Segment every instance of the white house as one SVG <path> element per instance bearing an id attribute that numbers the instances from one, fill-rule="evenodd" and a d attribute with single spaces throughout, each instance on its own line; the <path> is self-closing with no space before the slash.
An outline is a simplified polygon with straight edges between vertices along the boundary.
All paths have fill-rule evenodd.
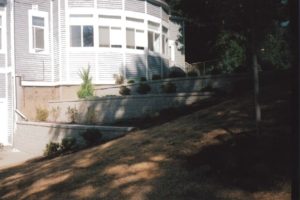
<path id="1" fill-rule="evenodd" d="M 165 0 L 24 0 L 0 0 L 0 139 L 0 143 L 12 144 L 15 124 L 15 111 L 20 110 L 25 113 L 33 108 L 41 100 L 47 101 L 51 90 L 51 99 L 61 99 L 69 92 L 71 87 L 77 87 L 81 82 L 78 71 L 90 65 L 94 85 L 115 84 L 115 75 L 120 75 L 127 79 L 144 77 L 151 81 L 153 75 L 167 76 L 169 68 L 173 66 L 184 68 L 185 63 L 184 46 L 177 39 L 184 36 L 184 24 L 181 19 L 170 16 L 170 9 Z M 39 94 L 32 99 L 27 96 L 31 93 Z M 15 85 L 17 79 L 21 80 Z M 17 89 L 21 87 L 22 91 Z"/>

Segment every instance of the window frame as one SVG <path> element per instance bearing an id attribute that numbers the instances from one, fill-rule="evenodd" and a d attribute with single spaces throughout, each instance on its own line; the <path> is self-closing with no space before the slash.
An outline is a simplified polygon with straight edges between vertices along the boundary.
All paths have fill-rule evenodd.
<path id="1" fill-rule="evenodd" d="M 163 34 L 161 30 L 162 24 L 149 20 L 147 22 L 147 31 L 148 49 L 150 52 L 162 54 L 162 36 Z M 150 50 L 149 45 L 149 35 L 150 31 L 152 33 L 153 49 L 154 50 Z M 158 48 L 160 49 L 157 51 L 155 51 L 155 41 L 156 41 L 155 39 L 156 35 L 159 35 Z M 155 26 L 153 25 L 158 25 L 156 29 L 151 28 L 151 26 Z"/>
<path id="2" fill-rule="evenodd" d="M 28 10 L 28 20 L 29 42 L 29 53 L 36 54 L 49 54 L 49 19 L 48 12 L 41 11 L 35 10 Z M 34 34 L 33 29 L 34 27 L 43 28 L 44 32 L 44 49 L 34 48 L 33 39 L 34 41 Z M 44 26 L 39 26 L 33 25 L 33 17 L 43 18 L 44 20 Z"/>
<path id="3" fill-rule="evenodd" d="M 73 24 L 69 25 L 69 32 L 70 48 L 94 48 L 95 46 L 95 32 L 94 27 L 93 25 L 85 24 L 86 25 L 80 24 Z M 92 27 L 93 33 L 93 45 L 91 46 L 85 46 L 84 43 L 84 27 Z M 77 27 L 75 26 L 80 27 L 80 46 L 72 46 L 72 39 L 71 35 L 72 31 L 71 32 L 72 27 Z"/>
<path id="4" fill-rule="evenodd" d="M 98 36 L 99 40 L 98 41 L 97 48 L 104 49 L 104 48 L 111 49 L 121 49 L 123 48 L 123 44 L 122 40 L 121 43 L 119 45 L 113 44 L 112 43 L 112 34 L 111 30 L 113 29 L 117 29 L 120 30 L 120 33 L 123 34 L 123 31 L 121 26 L 117 26 L 113 25 L 111 26 L 99 24 L 97 25 L 98 29 Z M 108 28 L 109 32 L 109 45 L 107 46 L 100 46 L 100 33 L 99 29 L 100 27 L 104 28 Z"/>

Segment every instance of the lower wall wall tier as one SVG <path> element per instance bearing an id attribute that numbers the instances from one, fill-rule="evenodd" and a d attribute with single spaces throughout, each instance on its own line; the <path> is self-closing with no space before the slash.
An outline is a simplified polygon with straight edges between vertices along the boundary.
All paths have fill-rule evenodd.
<path id="1" fill-rule="evenodd" d="M 65 137 L 69 137 L 71 136 L 77 138 L 75 139 L 80 139 L 80 133 L 84 132 L 88 128 L 98 129 L 102 134 L 103 140 L 111 140 L 115 138 L 120 137 L 133 130 L 133 127 L 117 127 L 95 126 L 80 125 L 60 124 L 43 123 L 31 122 L 17 122 L 17 129 L 15 133 L 14 140 L 14 148 L 37 156 L 43 155 L 43 151 L 45 150 L 46 145 L 50 142 L 60 142 Z"/>

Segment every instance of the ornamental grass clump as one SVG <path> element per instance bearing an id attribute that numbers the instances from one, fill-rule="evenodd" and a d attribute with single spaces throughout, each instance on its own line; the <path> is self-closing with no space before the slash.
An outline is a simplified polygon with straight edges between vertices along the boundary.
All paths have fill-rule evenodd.
<path id="1" fill-rule="evenodd" d="M 83 82 L 80 87 L 80 89 L 77 93 L 77 94 L 80 99 L 84 99 L 84 98 L 93 96 L 94 92 L 94 88 L 92 84 L 92 77 L 90 77 L 90 66 L 86 69 L 82 69 L 79 74 L 79 75 Z"/>

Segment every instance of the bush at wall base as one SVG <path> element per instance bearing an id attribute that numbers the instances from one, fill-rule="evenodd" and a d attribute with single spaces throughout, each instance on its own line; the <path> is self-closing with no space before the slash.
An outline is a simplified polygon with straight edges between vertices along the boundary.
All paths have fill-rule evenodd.
<path id="1" fill-rule="evenodd" d="M 170 82 L 166 82 L 168 83 L 163 83 L 165 84 L 161 85 L 162 92 L 165 93 L 176 93 L 176 85 Z"/>
<path id="2" fill-rule="evenodd" d="M 152 76 L 152 80 L 161 80 L 162 79 L 160 75 L 159 74 L 155 74 Z"/>
<path id="3" fill-rule="evenodd" d="M 119 92 L 119 94 L 123 96 L 130 95 L 131 91 L 130 89 L 125 86 L 121 86 Z"/>
<path id="4" fill-rule="evenodd" d="M 137 92 L 140 94 L 146 94 L 150 92 L 151 91 L 151 87 L 146 83 L 140 83 L 137 89 Z"/>

